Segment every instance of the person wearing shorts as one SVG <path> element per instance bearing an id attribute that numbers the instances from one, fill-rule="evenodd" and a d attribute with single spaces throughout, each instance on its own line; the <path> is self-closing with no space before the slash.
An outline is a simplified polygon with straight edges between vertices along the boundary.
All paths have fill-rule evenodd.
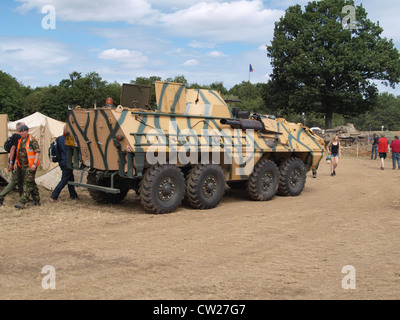
<path id="1" fill-rule="evenodd" d="M 385 134 L 382 134 L 381 137 L 378 142 L 378 151 L 381 162 L 381 170 L 384 170 L 384 162 L 387 156 L 388 144 L 388 140 L 385 136 Z"/>
<path id="2" fill-rule="evenodd" d="M 327 149 L 330 152 L 331 156 L 331 176 L 335 176 L 336 174 L 335 169 L 336 171 L 337 165 L 338 167 L 339 160 L 341 157 L 341 147 L 339 139 L 340 138 L 336 135 L 335 135 L 328 144 Z"/>

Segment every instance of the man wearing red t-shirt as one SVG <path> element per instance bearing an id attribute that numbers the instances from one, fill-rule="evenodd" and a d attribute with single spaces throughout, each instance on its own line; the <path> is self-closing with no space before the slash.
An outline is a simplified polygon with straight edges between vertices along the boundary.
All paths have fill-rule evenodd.
<path id="1" fill-rule="evenodd" d="M 396 169 L 396 162 L 397 164 L 397 168 L 400 169 L 400 141 L 398 136 L 395 136 L 395 140 L 390 144 L 390 147 L 392 151 L 392 155 L 393 169 Z"/>
<path id="2" fill-rule="evenodd" d="M 388 147 L 388 140 L 385 136 L 385 134 L 382 134 L 381 137 L 378 142 L 378 150 L 379 156 L 381 160 L 381 170 L 384 170 L 384 160 L 386 159 Z"/>

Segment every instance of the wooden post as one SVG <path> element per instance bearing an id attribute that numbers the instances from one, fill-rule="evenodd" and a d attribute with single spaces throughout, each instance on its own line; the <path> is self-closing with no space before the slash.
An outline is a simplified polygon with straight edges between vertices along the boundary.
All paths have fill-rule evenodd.
<path id="1" fill-rule="evenodd" d="M 357 142 L 357 159 L 359 156 L 359 142 Z"/>

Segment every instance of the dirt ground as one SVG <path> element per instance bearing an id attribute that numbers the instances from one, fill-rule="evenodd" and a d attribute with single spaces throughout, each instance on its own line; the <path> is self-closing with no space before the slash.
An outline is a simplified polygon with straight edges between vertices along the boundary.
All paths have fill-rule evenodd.
<path id="1" fill-rule="evenodd" d="M 397 196 L 400 180 L 400 170 L 392 170 L 391 159 L 386 159 L 386 169 L 382 171 L 378 160 L 345 156 L 341 160 L 335 177 L 331 177 L 328 165 L 322 162 L 316 180 L 308 172 L 305 190 L 297 197 L 276 197 L 270 202 L 255 202 L 248 199 L 244 191 L 228 190 L 222 202 L 217 208 L 205 211 L 193 209 L 184 204 L 174 213 L 163 215 L 152 215 L 144 212 L 133 190 L 120 205 L 100 205 L 95 203 L 85 189 L 78 189 L 81 200 L 69 201 L 67 190 L 62 191 L 59 204 L 49 202 L 50 191 L 41 188 L 42 206 L 18 211 L 11 206 L 18 200 L 16 191 L 5 198 L 5 206 L 0 208 L 0 300 L 24 299 L 28 300 L 73 299 L 215 300 L 326 299 L 332 300 L 343 299 L 400 299 L 400 200 Z M 56 290 L 42 288 L 43 282 L 49 284 L 47 274 L 41 271 L 46 265 L 54 266 Z M 342 272 L 343 266 L 352 266 L 354 273 Z M 354 284 L 356 288 L 344 289 L 342 283 Z"/>

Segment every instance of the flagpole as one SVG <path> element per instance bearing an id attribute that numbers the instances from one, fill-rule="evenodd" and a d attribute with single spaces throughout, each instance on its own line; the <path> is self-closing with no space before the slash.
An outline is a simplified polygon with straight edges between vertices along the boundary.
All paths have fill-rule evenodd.
<path id="1" fill-rule="evenodd" d="M 250 77 L 251 73 L 253 70 L 252 66 L 253 65 L 249 64 L 249 84 L 250 82 Z"/>
<path id="2" fill-rule="evenodd" d="M 251 68 L 251 63 L 249 66 L 249 84 L 250 82 Z"/>

